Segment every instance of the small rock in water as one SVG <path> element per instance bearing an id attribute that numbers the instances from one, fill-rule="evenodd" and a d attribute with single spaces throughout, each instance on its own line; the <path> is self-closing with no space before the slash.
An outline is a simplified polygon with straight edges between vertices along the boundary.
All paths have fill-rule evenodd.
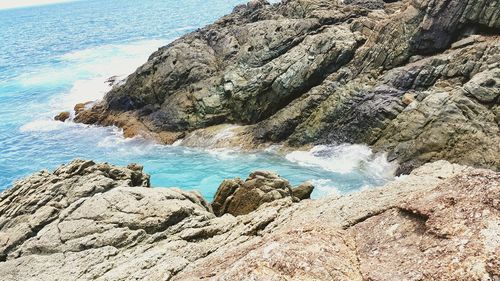
<path id="1" fill-rule="evenodd" d="M 55 116 L 54 119 L 54 120 L 64 122 L 68 119 L 69 119 L 70 115 L 70 112 L 65 111 L 67 112 L 62 112 Z"/>

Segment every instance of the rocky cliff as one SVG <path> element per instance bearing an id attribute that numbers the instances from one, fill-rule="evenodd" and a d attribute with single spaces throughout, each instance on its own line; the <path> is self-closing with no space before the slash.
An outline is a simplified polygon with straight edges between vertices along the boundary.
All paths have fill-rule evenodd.
<path id="1" fill-rule="evenodd" d="M 367 143 L 377 150 L 389 152 L 389 158 L 402 164 L 400 172 L 407 172 L 423 163 L 443 159 L 458 163 L 500 170 L 500 97 L 500 2 L 496 0 L 461 1 L 463 0 L 290 0 L 274 5 L 254 0 L 248 4 L 237 7 L 233 13 L 208 26 L 186 35 L 157 51 L 121 85 L 117 85 L 101 102 L 78 114 L 76 121 L 90 124 L 117 125 L 123 128 L 126 136 L 149 135 L 168 144 L 185 137 L 185 145 L 199 145 L 194 139 L 224 133 L 224 143 L 210 145 L 253 147 L 270 143 L 283 143 L 294 148 L 308 144 L 343 143 Z M 229 127 L 222 124 L 237 124 Z"/>
<path id="2" fill-rule="evenodd" d="M 424 165 L 411 174 L 382 187 L 346 196 L 296 202 L 289 196 L 264 204 L 254 211 L 237 217 L 228 214 L 218 217 L 213 213 L 210 205 L 196 193 L 164 188 L 149 188 L 149 178 L 137 164 L 124 168 L 78 160 L 51 172 L 43 171 L 18 182 L 0 195 L 0 277 L 4 281 L 44 280 L 304 280 L 499 280 L 500 273 L 500 173 L 465 167 L 442 161 Z M 288 184 L 281 178 L 261 172 L 251 175 L 246 182 L 233 181 L 239 189 L 262 185 L 279 189 Z"/>

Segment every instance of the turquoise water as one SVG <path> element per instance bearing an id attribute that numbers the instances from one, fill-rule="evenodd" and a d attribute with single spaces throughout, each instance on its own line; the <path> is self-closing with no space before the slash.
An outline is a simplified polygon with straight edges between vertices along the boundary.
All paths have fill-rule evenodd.
<path id="1" fill-rule="evenodd" d="M 45 6 L 0 11 L 0 190 L 9 187 L 14 181 L 41 169 L 52 169 L 75 158 L 91 159 L 121 165 L 136 162 L 143 164 L 146 171 L 152 175 L 152 182 L 155 186 L 197 189 L 210 200 L 222 179 L 238 176 L 245 177 L 253 170 L 262 169 L 274 170 L 295 184 L 311 179 L 319 188 L 314 192 L 316 197 L 331 192 L 343 193 L 380 184 L 390 178 L 390 167 L 381 156 L 373 155 L 367 147 L 350 145 L 318 147 L 309 152 L 296 152 L 282 156 L 269 151 L 251 154 L 232 151 L 211 151 L 159 145 L 143 139 L 122 139 L 120 131 L 115 128 L 103 128 L 51 121 L 53 115 L 61 111 L 71 109 L 75 103 L 98 99 L 109 89 L 104 80 L 113 75 L 126 76 L 146 60 L 149 54 L 161 46 L 182 35 L 206 24 L 231 11 L 234 6 L 246 1 L 238 0 L 143 0 L 139 1 L 91 0 Z"/>

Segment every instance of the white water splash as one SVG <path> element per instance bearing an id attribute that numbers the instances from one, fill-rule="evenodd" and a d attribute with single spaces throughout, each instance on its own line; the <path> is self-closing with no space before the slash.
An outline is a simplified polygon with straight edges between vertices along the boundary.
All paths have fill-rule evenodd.
<path id="1" fill-rule="evenodd" d="M 308 151 L 297 151 L 287 154 L 286 157 L 289 161 L 297 163 L 302 166 L 317 167 L 335 173 L 345 174 L 360 170 L 374 177 L 383 178 L 392 178 L 395 170 L 395 166 L 387 161 L 386 155 L 382 154 L 375 154 L 368 146 L 362 145 L 343 144 L 336 146 L 329 146 L 325 145 L 317 146 Z"/>
<path id="2" fill-rule="evenodd" d="M 74 125 L 66 122 L 55 121 L 51 119 L 38 119 L 33 121 L 32 121 L 21 126 L 19 130 L 24 133 L 33 132 L 49 132 L 58 130 L 62 130 L 72 126 Z"/>
<path id="3" fill-rule="evenodd" d="M 104 79 L 114 75 L 121 76 L 130 74 L 139 66 L 148 60 L 149 55 L 161 46 L 169 42 L 165 40 L 148 40 L 124 44 L 112 45 L 105 45 L 72 52 L 63 55 L 57 58 L 58 63 L 45 67 L 41 67 L 22 75 L 18 78 L 18 82 L 25 86 L 39 86 L 56 85 L 68 83 L 73 83 L 74 81 L 92 79 L 100 77 Z"/>
<path id="4" fill-rule="evenodd" d="M 112 87 L 107 80 L 114 75 L 118 81 L 124 79 L 139 66 L 146 61 L 151 53 L 169 42 L 164 40 L 149 40 L 117 45 L 107 45 L 76 51 L 60 56 L 58 64 L 39 68 L 18 77 L 17 82 L 23 86 L 32 87 L 66 84 L 72 85 L 69 91 L 57 95 L 49 100 L 46 112 L 34 120 L 20 127 L 20 132 L 48 132 L 65 128 L 69 126 L 68 122 L 63 123 L 51 120 L 53 116 L 63 111 L 72 111 L 75 104 L 84 102 L 100 100 Z"/>

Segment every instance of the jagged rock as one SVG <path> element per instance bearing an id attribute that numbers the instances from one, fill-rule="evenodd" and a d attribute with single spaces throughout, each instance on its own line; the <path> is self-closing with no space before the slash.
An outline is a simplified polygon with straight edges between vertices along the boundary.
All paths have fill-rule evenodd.
<path id="1" fill-rule="evenodd" d="M 211 205 L 215 214 L 221 216 L 227 213 L 235 216 L 244 215 L 256 210 L 260 205 L 270 202 L 288 197 L 290 197 L 295 200 L 309 199 L 314 188 L 311 184 L 307 183 L 293 189 L 287 180 L 272 172 L 264 171 L 258 171 L 250 174 L 248 178 L 244 181 L 238 178 L 234 179 L 224 180 L 218 189 Z"/>
<path id="2" fill-rule="evenodd" d="M 131 169 L 79 160 L 61 167 L 52 173 L 44 171 L 18 182 L 0 195 L 0 275 L 4 281 L 43 280 L 319 280 L 497 280 L 500 276 L 499 268 L 500 174 L 491 171 L 474 169 L 441 161 L 425 165 L 385 186 L 345 196 L 303 201 L 294 204 L 291 197 L 270 202 L 247 215 L 216 217 L 199 194 L 175 189 L 149 188 L 149 177 L 133 164 Z M 270 174 L 256 173 L 254 183 L 261 182 L 283 186 L 283 181 L 269 178 Z"/>
<path id="3" fill-rule="evenodd" d="M 62 112 L 60 113 L 54 117 L 54 120 L 64 122 L 68 119 L 70 118 L 70 112 Z"/>
<path id="4" fill-rule="evenodd" d="M 500 167 L 499 150 L 500 137 L 498 125 L 498 88 L 488 76 L 497 73 L 499 58 L 500 4 L 497 0 L 472 1 L 450 0 L 409 0 L 393 1 L 371 0 L 290 0 L 271 5 L 264 1 L 253 1 L 247 5 L 238 6 L 233 13 L 206 27 L 184 36 L 159 50 L 122 85 L 115 86 L 101 102 L 77 115 L 77 122 L 121 126 L 128 137 L 141 134 L 161 140 L 160 134 L 168 134 L 167 143 L 196 131 L 193 137 L 204 135 L 203 130 L 212 132 L 223 124 L 243 125 L 239 133 L 228 137 L 224 145 L 249 147 L 278 142 L 294 147 L 310 144 L 327 144 L 343 142 L 369 144 L 377 150 L 385 150 L 408 171 L 424 163 L 438 159 L 496 169 Z M 427 137 L 435 131 L 443 132 L 438 138 Z M 442 107 L 435 107 L 436 98 L 440 100 Z"/>

